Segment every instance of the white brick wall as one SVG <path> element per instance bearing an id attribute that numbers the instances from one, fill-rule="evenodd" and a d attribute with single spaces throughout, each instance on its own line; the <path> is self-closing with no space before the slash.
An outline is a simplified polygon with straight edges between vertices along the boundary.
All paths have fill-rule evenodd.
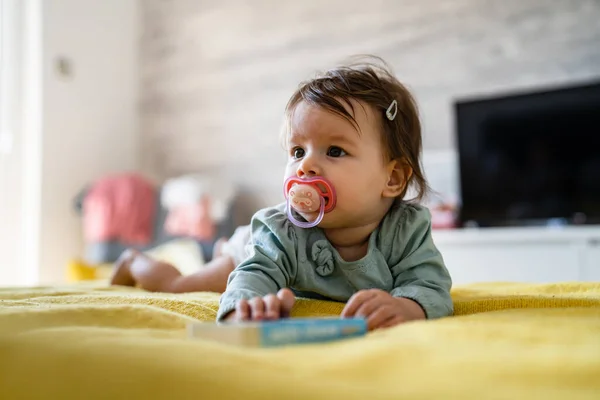
<path id="1" fill-rule="evenodd" d="M 325 69 L 353 53 L 375 53 L 389 61 L 400 78 L 412 88 L 420 105 L 424 124 L 425 149 L 449 149 L 453 144 L 452 100 L 457 97 L 585 80 L 600 76 L 600 4 L 598 0 L 459 0 L 447 1 L 425 0 L 306 0 L 302 1 L 280 0 L 143 0 L 142 79 L 142 134 L 144 138 L 144 165 L 159 176 L 218 168 L 223 169 L 252 193 L 259 205 L 281 200 L 281 181 L 283 154 L 277 138 L 284 104 L 299 81 L 310 76 L 315 69 Z"/>

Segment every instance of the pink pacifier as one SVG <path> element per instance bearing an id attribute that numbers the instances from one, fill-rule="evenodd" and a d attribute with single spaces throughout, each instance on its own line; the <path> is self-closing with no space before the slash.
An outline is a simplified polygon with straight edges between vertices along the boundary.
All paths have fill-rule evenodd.
<path id="1" fill-rule="evenodd" d="M 287 203 L 287 215 L 291 222 L 300 227 L 305 228 L 310 228 L 318 225 L 322 220 L 325 214 L 331 211 L 335 206 L 336 200 L 335 191 L 332 185 L 326 179 L 319 177 L 313 177 L 304 179 L 296 177 L 289 177 L 284 184 L 284 193 Z M 296 219 L 293 214 L 292 208 L 298 212 L 303 212 L 307 213 L 319 211 L 318 217 L 312 222 L 306 222 Z"/>

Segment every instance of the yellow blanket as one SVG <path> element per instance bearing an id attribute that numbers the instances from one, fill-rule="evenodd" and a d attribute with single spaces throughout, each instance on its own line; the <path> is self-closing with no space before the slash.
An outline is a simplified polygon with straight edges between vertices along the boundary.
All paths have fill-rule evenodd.
<path id="1" fill-rule="evenodd" d="M 600 283 L 568 283 L 552 285 L 498 284 L 474 285 L 453 289 L 457 316 L 440 320 L 411 323 L 370 334 L 366 337 L 328 344 L 272 349 L 250 349 L 185 338 L 185 327 L 188 322 L 214 319 L 218 302 L 217 294 L 201 293 L 180 295 L 147 293 L 137 289 L 108 288 L 96 283 L 59 288 L 0 289 L 0 398 L 95 399 L 115 398 L 132 399 L 174 398 L 183 399 L 338 399 L 493 399 L 555 398 L 600 399 Z M 339 314 L 342 305 L 334 303 L 300 300 L 294 310 L 294 316 Z"/>

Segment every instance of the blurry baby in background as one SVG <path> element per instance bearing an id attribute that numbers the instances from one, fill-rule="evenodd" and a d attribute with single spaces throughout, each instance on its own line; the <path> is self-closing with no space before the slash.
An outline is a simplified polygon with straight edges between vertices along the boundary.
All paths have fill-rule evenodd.
<path id="1" fill-rule="evenodd" d="M 222 293 L 226 288 L 228 276 L 248 255 L 247 246 L 251 238 L 250 225 L 238 227 L 230 239 L 219 239 L 214 246 L 212 260 L 195 272 L 187 274 L 182 274 L 183 266 L 174 266 L 169 263 L 155 259 L 137 250 L 131 249 L 124 252 L 117 261 L 111 280 L 111 285 L 137 286 L 143 289 L 154 292 L 182 293 L 189 292 L 211 292 Z"/>
<path id="2" fill-rule="evenodd" d="M 421 129 L 416 105 L 410 93 L 393 75 L 383 61 L 359 62 L 336 68 L 301 84 L 291 97 L 285 109 L 285 138 L 288 160 L 284 175 L 286 202 L 257 212 L 248 226 L 239 228 L 231 239 L 217 244 L 214 259 L 204 270 L 183 277 L 174 266 L 158 262 L 133 251 L 126 252 L 119 261 L 112 280 L 113 284 L 138 285 L 147 290 L 174 292 L 213 291 L 222 293 L 217 321 L 271 320 L 288 316 L 297 296 L 346 302 L 342 317 L 362 316 L 366 318 L 370 329 L 389 327 L 407 321 L 452 315 L 451 279 L 431 236 L 431 218 L 428 210 L 417 203 L 427 193 L 427 185 L 421 167 Z M 416 194 L 415 199 L 405 199 L 410 187 Z"/>

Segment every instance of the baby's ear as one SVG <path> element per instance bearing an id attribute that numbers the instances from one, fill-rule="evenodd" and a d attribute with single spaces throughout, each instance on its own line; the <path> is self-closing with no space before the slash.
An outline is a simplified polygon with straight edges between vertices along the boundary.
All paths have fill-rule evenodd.
<path id="1" fill-rule="evenodd" d="M 400 196 L 405 190 L 413 172 L 412 169 L 405 159 L 397 159 L 389 162 L 387 166 L 388 176 L 388 180 L 383 191 L 383 197 L 394 198 Z"/>

